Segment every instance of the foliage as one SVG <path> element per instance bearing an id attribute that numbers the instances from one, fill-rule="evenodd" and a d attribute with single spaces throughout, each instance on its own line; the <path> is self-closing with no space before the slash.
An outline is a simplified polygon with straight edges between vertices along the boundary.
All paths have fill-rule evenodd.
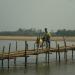
<path id="1" fill-rule="evenodd" d="M 0 35 L 12 35 L 12 36 L 16 35 L 17 37 L 17 35 L 30 36 L 42 36 L 44 33 L 44 31 L 40 30 L 42 29 L 37 30 L 34 28 L 26 29 L 22 29 L 20 28 L 16 31 L 6 31 L 0 32 Z M 58 30 L 55 32 L 52 31 L 51 34 L 53 36 L 75 36 L 75 30 L 71 30 L 61 29 L 63 30 Z"/>

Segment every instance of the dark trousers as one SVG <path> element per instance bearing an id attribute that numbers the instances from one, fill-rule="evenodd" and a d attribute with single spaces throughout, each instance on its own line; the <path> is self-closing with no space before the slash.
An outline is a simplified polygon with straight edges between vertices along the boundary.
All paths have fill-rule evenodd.
<path id="1" fill-rule="evenodd" d="M 46 48 L 50 48 L 50 40 L 46 40 Z"/>

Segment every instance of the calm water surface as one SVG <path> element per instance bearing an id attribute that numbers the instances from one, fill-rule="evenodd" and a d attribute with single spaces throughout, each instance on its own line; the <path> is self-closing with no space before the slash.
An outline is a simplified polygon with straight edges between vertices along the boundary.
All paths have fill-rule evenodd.
<path id="1" fill-rule="evenodd" d="M 68 53 L 68 61 L 69 62 L 65 63 L 63 55 L 65 54 L 63 53 L 61 53 L 61 63 L 59 64 L 58 60 L 56 63 L 56 59 L 55 55 L 56 57 L 55 53 L 50 54 L 50 63 L 48 63 L 50 64 L 46 63 L 45 58 L 45 54 L 40 54 L 39 57 L 39 61 L 38 59 L 39 63 L 37 66 L 35 63 L 36 57 L 32 55 L 31 57 L 28 57 L 28 62 L 27 67 L 25 70 L 24 63 L 24 58 L 17 58 L 16 62 L 17 64 L 15 68 L 14 64 L 14 60 L 12 58 L 10 61 L 10 67 L 8 70 L 7 65 L 7 60 L 4 60 L 4 67 L 2 70 L 1 65 L 2 67 L 1 62 L 0 60 L 0 75 L 75 75 L 75 51 L 74 54 L 74 59 L 72 62 L 71 55 L 71 51 L 68 51 L 67 55 Z M 15 51 L 16 49 L 15 44 L 16 42 L 15 41 L 0 41 L 0 53 L 2 50 L 3 46 L 5 46 L 5 52 L 9 51 L 8 50 L 9 44 L 11 42 L 12 46 L 11 47 L 11 51 Z M 18 43 L 18 50 L 24 50 L 24 41 L 17 41 Z M 28 45 L 29 43 L 29 49 L 34 48 L 34 42 L 30 42 L 29 40 Z M 55 42 L 51 42 L 51 47 L 56 47 Z M 68 42 L 67 41 L 67 45 L 73 45 L 71 44 L 75 45 L 75 42 L 70 42 L 72 43 Z M 62 47 L 64 45 L 63 42 L 63 41 L 59 42 L 58 42 Z"/>

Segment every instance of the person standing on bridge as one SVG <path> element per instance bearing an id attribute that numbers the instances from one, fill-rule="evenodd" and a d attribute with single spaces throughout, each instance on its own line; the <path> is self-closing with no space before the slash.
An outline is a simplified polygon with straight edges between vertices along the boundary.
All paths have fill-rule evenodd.
<path id="1" fill-rule="evenodd" d="M 50 41 L 51 33 L 47 31 L 47 28 L 45 28 L 45 33 L 44 31 L 43 39 L 46 43 L 46 48 L 50 48 Z"/>

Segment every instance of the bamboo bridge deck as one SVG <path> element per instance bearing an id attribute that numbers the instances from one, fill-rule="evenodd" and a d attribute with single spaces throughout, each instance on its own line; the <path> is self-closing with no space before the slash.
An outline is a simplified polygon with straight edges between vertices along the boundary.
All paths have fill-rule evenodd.
<path id="1" fill-rule="evenodd" d="M 25 57 L 25 68 L 27 64 L 27 57 L 31 57 L 29 56 L 34 55 L 36 56 L 36 64 L 38 64 L 38 56 L 39 54 L 43 54 L 43 53 L 47 54 L 46 57 L 46 58 L 49 64 L 49 55 L 53 53 L 51 52 L 55 52 L 56 54 L 56 61 L 57 59 L 57 55 L 59 59 L 59 63 L 60 61 L 60 55 L 61 57 L 60 52 L 64 52 L 65 61 L 67 61 L 67 54 L 68 50 L 72 51 L 72 60 L 73 58 L 73 52 L 75 49 L 75 45 L 70 46 L 72 45 L 68 46 L 66 45 L 66 41 L 75 41 L 75 37 L 51 37 L 51 39 L 49 40 L 55 41 L 56 45 L 56 48 L 51 48 L 53 47 L 47 48 L 45 46 L 45 49 L 42 45 L 42 47 L 37 47 L 33 49 L 28 49 L 28 44 L 26 42 L 29 41 L 35 41 L 36 39 L 36 37 L 32 37 L 18 36 L 0 36 L 0 40 L 15 40 L 16 42 L 16 51 L 11 52 L 10 50 L 11 46 L 11 42 L 9 45 L 9 49 L 8 52 L 5 52 L 5 46 L 3 46 L 3 49 L 1 53 L 0 51 L 0 59 L 2 62 L 2 69 L 4 64 L 3 63 L 4 59 L 7 59 L 8 61 L 8 69 L 9 67 L 9 61 L 10 59 L 14 59 L 14 63 L 16 66 L 16 57 Z M 17 50 L 17 40 L 20 41 L 21 40 L 25 42 L 25 47 L 25 49 L 23 50 Z M 57 45 L 57 41 L 63 41 L 64 44 L 65 45 L 60 47 L 58 43 Z M 33 45 L 34 47 L 34 44 Z"/>
<path id="2" fill-rule="evenodd" d="M 50 48 L 50 49 L 44 48 L 44 49 L 40 48 L 38 49 L 38 52 L 37 49 L 34 50 L 33 48 L 32 50 L 27 50 L 25 54 L 25 50 L 21 50 L 21 51 L 18 50 L 18 51 L 11 52 L 9 53 L 10 52 L 0 53 L 0 59 L 8 59 L 9 58 L 9 59 L 14 59 L 15 57 L 25 57 L 25 56 L 36 55 L 38 54 L 46 53 L 46 52 L 64 52 L 65 50 L 66 49 L 67 52 L 68 50 L 75 50 L 75 46 L 66 46 L 66 48 L 65 47 L 60 47 L 58 51 L 58 48 Z M 26 54 L 26 55 L 25 55 Z"/>

